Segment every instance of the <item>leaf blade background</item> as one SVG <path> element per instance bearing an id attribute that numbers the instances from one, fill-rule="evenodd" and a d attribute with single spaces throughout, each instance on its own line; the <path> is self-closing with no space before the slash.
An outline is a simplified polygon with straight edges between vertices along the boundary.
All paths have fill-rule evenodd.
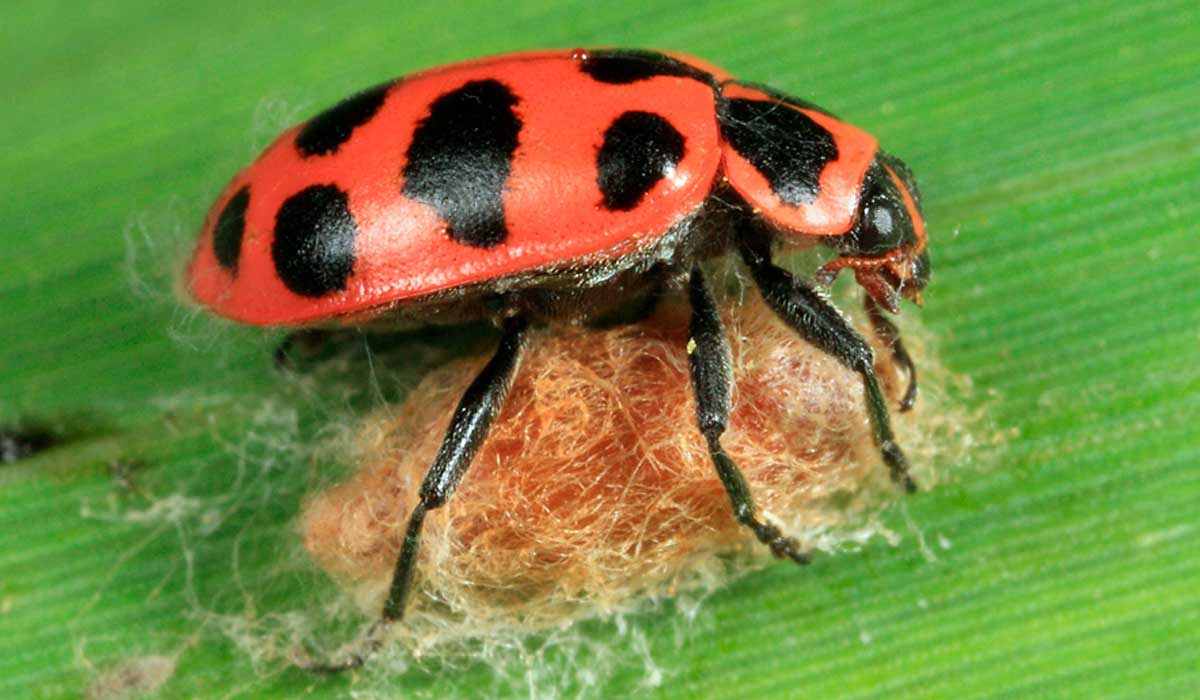
<path id="1" fill-rule="evenodd" d="M 609 695 L 642 691 L 662 697 L 872 697 L 1185 695 L 1198 689 L 1197 485 L 1200 294 L 1194 227 L 1198 212 L 1200 14 L 1192 3 L 846 3 L 763 2 L 735 10 L 716 2 L 609 3 L 600 7 L 528 2 L 417 5 L 400 12 L 382 2 L 269 9 L 246 2 L 165 8 L 150 3 L 13 5 L 0 31 L 14 58 L 0 75 L 12 103 L 0 117 L 4 148 L 6 273 L 0 280 L 0 418 L 47 421 L 72 438 L 62 449 L 0 469 L 0 683 L 6 697 L 74 697 L 92 677 L 86 663 L 111 664 L 134 654 L 179 647 L 180 667 L 162 696 L 339 694 L 348 680 L 322 684 L 290 672 L 255 681 L 244 656 L 210 630 L 190 647 L 189 595 L 236 610 L 228 569 L 232 551 L 246 552 L 240 585 L 260 593 L 259 610 L 301 601 L 303 579 L 276 580 L 270 549 L 286 536 L 306 480 L 268 481 L 209 538 L 183 544 L 170 533 L 80 515 L 113 499 L 112 462 L 140 461 L 147 489 L 217 496 L 229 472 L 205 472 L 255 417 L 236 409 L 246 396 L 280 396 L 266 358 L 273 337 L 213 325 L 177 311 L 163 267 L 228 177 L 282 127 L 364 85 L 434 64 L 534 46 L 641 45 L 680 49 L 816 102 L 873 132 L 919 173 L 932 224 L 935 279 L 922 315 L 950 368 L 972 376 L 996 425 L 1021 431 L 1004 445 L 979 448 L 998 467 L 910 500 L 905 509 L 938 551 L 930 563 L 912 542 L 819 561 L 803 573 L 776 566 L 736 583 L 705 604 L 697 636 L 680 648 L 661 614 L 640 621 L 667 681 L 643 690 L 644 670 L 622 667 L 600 688 Z M 310 402 L 293 415 L 285 405 L 249 450 L 282 465 L 320 432 L 322 408 Z M 489 692 L 487 673 L 472 668 L 445 679 L 414 673 L 404 679 L 412 692 Z M 151 296 L 136 296 L 131 273 L 146 273 Z"/>

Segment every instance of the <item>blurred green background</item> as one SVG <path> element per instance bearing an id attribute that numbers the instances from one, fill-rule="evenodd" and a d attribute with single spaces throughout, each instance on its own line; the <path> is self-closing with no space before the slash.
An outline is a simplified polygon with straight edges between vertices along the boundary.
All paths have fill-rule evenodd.
<path id="1" fill-rule="evenodd" d="M 3 270 L 0 286 L 0 425 L 44 428 L 64 443 L 33 458 L 0 465 L 0 697 L 65 698 L 104 691 L 96 680 L 133 659 L 159 654 L 178 664 L 158 693 L 165 698 L 408 695 L 649 697 L 1184 697 L 1200 695 L 1200 471 L 1200 248 L 1195 227 L 1200 210 L 1200 6 L 1194 2 L 960 3 L 920 0 L 885 3 L 677 1 L 591 3 L 138 3 L 8 2 L 0 13 L 0 93 Z M 283 639 L 336 590 L 302 564 L 291 523 L 305 490 L 343 463 L 337 454 L 309 452 L 342 418 L 376 402 L 364 353 L 347 352 L 306 378 L 282 378 L 269 364 L 277 335 L 211 322 L 174 302 L 172 269 L 220 186 L 282 127 L 359 88 L 430 65 L 518 49 L 580 45 L 655 46 L 697 54 L 742 76 L 808 98 L 872 132 L 920 175 L 931 225 L 935 276 L 922 317 L 948 366 L 976 382 L 971 406 L 1016 435 L 1002 445 L 980 444 L 953 484 L 913 497 L 888 520 L 904 538 L 898 548 L 876 540 L 858 554 L 820 558 L 806 570 L 773 566 L 713 595 L 691 620 L 670 605 L 622 624 L 586 624 L 577 660 L 533 648 L 528 677 L 469 663 L 414 670 L 403 677 L 311 678 L 230 641 Z M 442 332 L 410 340 L 424 355 L 378 385 L 398 397 L 426 366 L 472 341 L 470 333 Z M 567 672 L 559 679 L 537 676 L 542 665 Z"/>

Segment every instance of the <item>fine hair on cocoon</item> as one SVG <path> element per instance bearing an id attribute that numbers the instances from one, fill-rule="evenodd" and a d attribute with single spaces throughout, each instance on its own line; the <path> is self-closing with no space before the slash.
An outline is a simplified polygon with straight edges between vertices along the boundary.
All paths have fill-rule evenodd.
<path id="1" fill-rule="evenodd" d="M 533 334 L 505 404 L 469 471 L 448 503 L 427 515 L 413 590 L 404 619 L 392 633 L 399 642 L 418 653 L 433 653 L 444 642 L 538 632 L 575 620 L 631 609 L 639 598 L 706 590 L 771 561 L 770 551 L 736 520 L 696 423 L 687 356 L 689 310 L 680 303 L 666 303 L 643 322 L 603 329 L 573 327 L 540 329 Z M 762 514 L 819 556 L 870 537 L 881 528 L 875 515 L 901 492 L 889 479 L 873 437 L 860 377 L 786 327 L 750 288 L 722 297 L 722 314 L 730 344 L 735 384 L 732 417 L 721 443 L 743 470 Z M 458 360 L 427 375 L 401 405 L 376 410 L 355 433 L 355 453 L 363 456 L 359 470 L 346 481 L 310 498 L 300 522 L 306 549 L 318 564 L 350 591 L 367 615 L 378 614 L 420 484 L 437 450 L 458 399 L 488 357 Z M 937 480 L 931 464 L 938 431 L 923 426 L 941 411 L 939 383 L 947 381 L 918 343 L 911 349 L 923 372 L 922 396 L 913 412 L 899 413 L 895 408 L 908 380 L 867 326 L 858 326 L 876 347 L 876 369 L 892 409 L 896 430 L 923 489 Z"/>

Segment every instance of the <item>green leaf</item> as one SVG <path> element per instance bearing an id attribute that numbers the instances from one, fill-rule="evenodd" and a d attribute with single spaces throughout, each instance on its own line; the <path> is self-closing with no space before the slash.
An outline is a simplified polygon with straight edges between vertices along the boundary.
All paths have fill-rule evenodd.
<path id="1" fill-rule="evenodd" d="M 1200 255 L 1195 222 L 1200 219 L 1200 10 L 1194 2 L 800 3 L 772 0 L 744 4 L 683 0 L 633 3 L 321 3 L 262 6 L 255 3 L 14 3 L 0 25 L 6 60 L 0 69 L 4 242 L 0 303 L 0 426 L 40 427 L 62 444 L 30 459 L 0 465 L 0 697 L 75 698 L 119 674 L 178 665 L 156 692 L 163 697 L 343 697 L 348 689 L 415 696 L 544 695 L 561 683 L 566 695 L 685 697 L 1185 697 L 1200 694 L 1200 529 L 1195 522 L 1200 499 Z M 490 53 L 577 45 L 657 46 L 697 54 L 740 75 L 810 99 L 872 132 L 919 174 L 929 215 L 935 276 L 921 316 L 949 369 L 971 377 L 977 390 L 966 408 L 987 413 L 988 427 L 969 465 L 950 465 L 952 483 L 911 498 L 889 521 L 904 538 L 897 548 L 875 540 L 860 553 L 820 558 L 805 570 L 775 565 L 712 595 L 692 617 L 676 606 L 571 631 L 573 646 L 528 649 L 529 676 L 464 661 L 390 677 L 315 679 L 252 655 L 303 623 L 304 609 L 338 599 L 336 588 L 303 563 L 292 523 L 308 489 L 331 481 L 347 460 L 313 448 L 378 397 L 398 397 L 428 366 L 472 343 L 473 333 L 443 331 L 413 340 L 422 359 L 378 384 L 360 351 L 307 378 L 280 376 L 269 365 L 276 335 L 210 321 L 174 300 L 174 276 L 208 204 L 230 176 L 280 129 L 355 90 L 419 68 Z"/>

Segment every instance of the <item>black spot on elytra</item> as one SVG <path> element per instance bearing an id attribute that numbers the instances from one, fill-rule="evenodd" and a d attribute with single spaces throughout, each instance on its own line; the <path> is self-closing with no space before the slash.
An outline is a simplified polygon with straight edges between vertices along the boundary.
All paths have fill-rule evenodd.
<path id="1" fill-rule="evenodd" d="M 600 50 L 587 52 L 587 58 L 582 60 L 580 67 L 583 72 L 599 82 L 614 84 L 627 84 L 660 76 L 672 76 L 694 79 L 715 87 L 715 79 L 711 74 L 684 62 L 656 52 L 643 50 Z"/>
<path id="2" fill-rule="evenodd" d="M 388 82 L 349 97 L 311 119 L 298 133 L 295 139 L 296 146 L 302 156 L 308 157 L 332 154 L 351 137 L 353 130 L 368 122 L 380 109 L 392 84 Z"/>
<path id="3" fill-rule="evenodd" d="M 354 268 L 357 227 L 349 208 L 347 194 L 334 185 L 315 185 L 305 189 L 287 199 L 280 207 L 276 215 L 272 255 L 278 275 L 288 289 L 299 295 L 317 297 L 346 288 L 346 283 Z"/>
<path id="4" fill-rule="evenodd" d="M 60 441 L 60 437 L 50 430 L 36 427 L 22 427 L 0 426 L 0 464 L 9 464 L 35 455 L 56 446 Z"/>
<path id="5" fill-rule="evenodd" d="M 221 211 L 214 226 L 212 242 L 214 255 L 221 267 L 236 272 L 245 228 L 245 215 L 248 207 L 250 194 L 248 186 L 244 186 L 231 197 Z"/>
<path id="6" fill-rule="evenodd" d="M 819 176 L 827 164 L 838 157 L 838 150 L 832 135 L 802 112 L 777 102 L 736 98 L 724 101 L 720 117 L 722 137 L 766 178 L 772 190 L 786 204 L 797 206 L 814 202 L 819 193 Z"/>
<path id="7" fill-rule="evenodd" d="M 479 80 L 470 82 L 433 100 L 429 113 L 415 129 L 403 171 L 405 195 L 434 207 L 447 224 L 449 237 L 461 243 L 482 248 L 495 247 L 509 236 L 504 216 L 504 193 L 522 124 L 514 110 L 519 100 L 508 87 L 496 80 Z"/>
<path id="8" fill-rule="evenodd" d="M 665 118 L 653 113 L 641 111 L 630 111 L 622 114 L 605 131 L 603 143 L 597 154 L 598 185 L 603 196 L 603 204 L 608 210 L 625 211 L 635 208 L 657 182 L 673 173 L 684 154 L 685 138 Z"/>

